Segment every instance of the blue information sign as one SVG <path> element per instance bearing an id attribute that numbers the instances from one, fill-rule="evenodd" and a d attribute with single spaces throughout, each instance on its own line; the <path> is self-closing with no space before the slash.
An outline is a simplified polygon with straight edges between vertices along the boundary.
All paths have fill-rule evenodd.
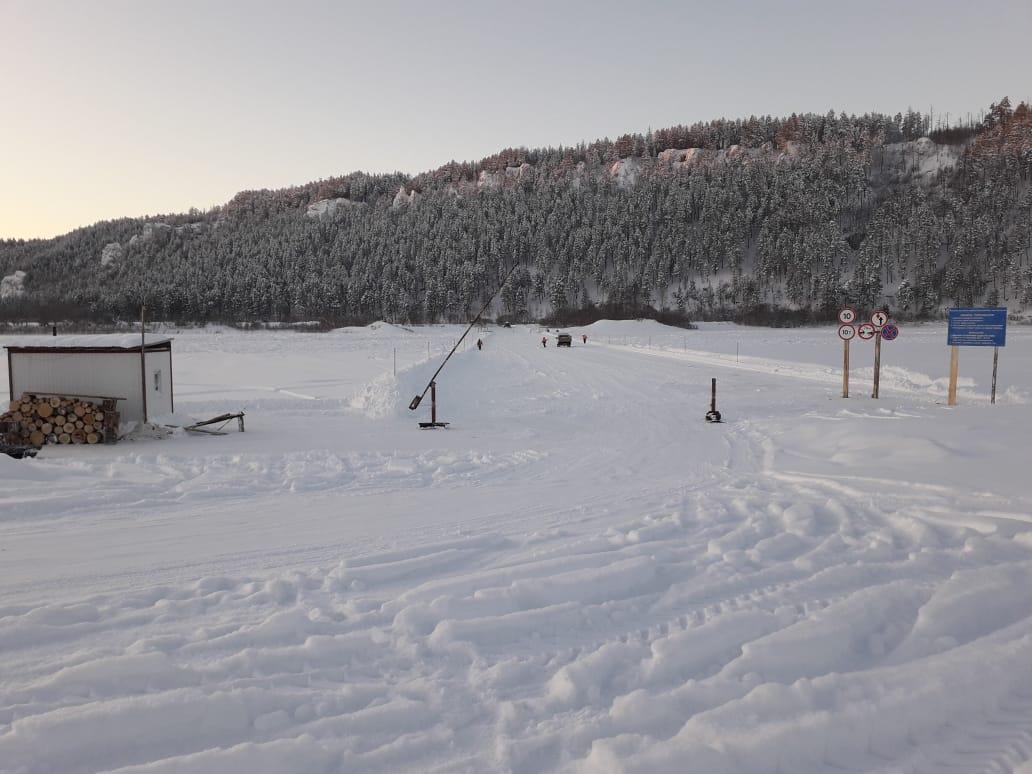
<path id="1" fill-rule="evenodd" d="M 1000 347 L 1005 346 L 1007 315 L 1007 308 L 958 308 L 948 310 L 948 346 L 987 346 Z"/>

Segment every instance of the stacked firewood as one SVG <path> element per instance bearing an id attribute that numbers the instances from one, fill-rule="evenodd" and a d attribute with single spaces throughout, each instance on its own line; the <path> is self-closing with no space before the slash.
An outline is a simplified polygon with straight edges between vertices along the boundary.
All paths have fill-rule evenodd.
<path id="1" fill-rule="evenodd" d="M 10 402 L 8 411 L 0 416 L 0 438 L 12 444 L 22 444 L 40 447 L 46 444 L 95 444 L 103 442 L 113 442 L 116 438 L 119 418 L 112 401 L 100 399 L 96 402 L 80 398 L 53 396 L 39 396 L 27 393 L 16 400 Z"/>

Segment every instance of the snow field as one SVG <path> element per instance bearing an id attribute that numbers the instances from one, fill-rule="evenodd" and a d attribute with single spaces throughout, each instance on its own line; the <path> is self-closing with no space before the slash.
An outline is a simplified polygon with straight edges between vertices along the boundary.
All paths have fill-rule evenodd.
<path id="1" fill-rule="evenodd" d="M 937 374 L 930 355 L 876 401 L 837 398 L 834 331 L 673 330 L 647 324 L 602 322 L 570 350 L 542 349 L 536 328 L 491 331 L 484 350 L 459 353 L 440 379 L 440 411 L 450 430 L 421 433 L 406 405 L 437 366 L 413 359 L 395 380 L 382 353 L 411 334 L 235 334 L 177 338 L 177 408 L 209 414 L 248 403 L 248 433 L 217 438 L 144 439 L 98 450 L 46 449 L 36 461 L 0 464 L 0 772 L 28 772 L 628 771 L 809 772 L 1017 771 L 1032 754 L 1032 510 L 1021 453 L 1031 422 L 1021 401 L 943 409 L 915 373 Z M 1032 370 L 1020 331 L 1000 358 L 1020 399 Z M 728 360 L 731 335 L 764 347 L 746 369 Z M 717 376 L 725 425 L 704 424 L 710 376 Z M 281 355 L 262 367 L 261 339 Z M 454 341 L 455 329 L 440 328 L 440 342 Z"/>

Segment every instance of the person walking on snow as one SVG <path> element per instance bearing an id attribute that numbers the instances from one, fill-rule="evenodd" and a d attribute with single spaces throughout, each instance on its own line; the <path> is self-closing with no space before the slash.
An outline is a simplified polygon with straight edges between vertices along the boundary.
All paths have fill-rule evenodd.
<path id="1" fill-rule="evenodd" d="M 587 336 L 586 334 L 582 334 L 582 341 L 585 345 L 587 341 Z"/>
<path id="2" fill-rule="evenodd" d="M 543 336 L 541 340 L 541 341 L 543 348 L 546 348 L 547 344 L 547 337 Z"/>
<path id="3" fill-rule="evenodd" d="M 478 338 L 476 343 L 478 350 L 482 350 L 483 343 L 481 339 Z"/>

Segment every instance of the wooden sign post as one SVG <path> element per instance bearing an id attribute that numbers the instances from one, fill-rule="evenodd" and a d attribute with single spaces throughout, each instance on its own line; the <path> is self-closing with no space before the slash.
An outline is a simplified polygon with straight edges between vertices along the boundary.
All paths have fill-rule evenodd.
<path id="1" fill-rule="evenodd" d="M 839 311 L 838 318 L 840 324 L 838 331 L 839 338 L 843 340 L 843 379 L 842 398 L 849 398 L 849 372 L 850 368 L 849 357 L 849 350 L 850 340 L 856 336 L 857 330 L 854 324 L 857 317 L 856 310 L 851 307 L 846 307 Z"/>
<path id="2" fill-rule="evenodd" d="M 849 340 L 844 338 L 843 343 L 844 350 L 843 361 L 843 379 L 842 398 L 849 398 Z"/>
<path id="3" fill-rule="evenodd" d="M 950 369 L 948 391 L 948 406 L 957 406 L 957 388 L 959 365 L 959 346 L 955 345 L 951 347 Z"/>

